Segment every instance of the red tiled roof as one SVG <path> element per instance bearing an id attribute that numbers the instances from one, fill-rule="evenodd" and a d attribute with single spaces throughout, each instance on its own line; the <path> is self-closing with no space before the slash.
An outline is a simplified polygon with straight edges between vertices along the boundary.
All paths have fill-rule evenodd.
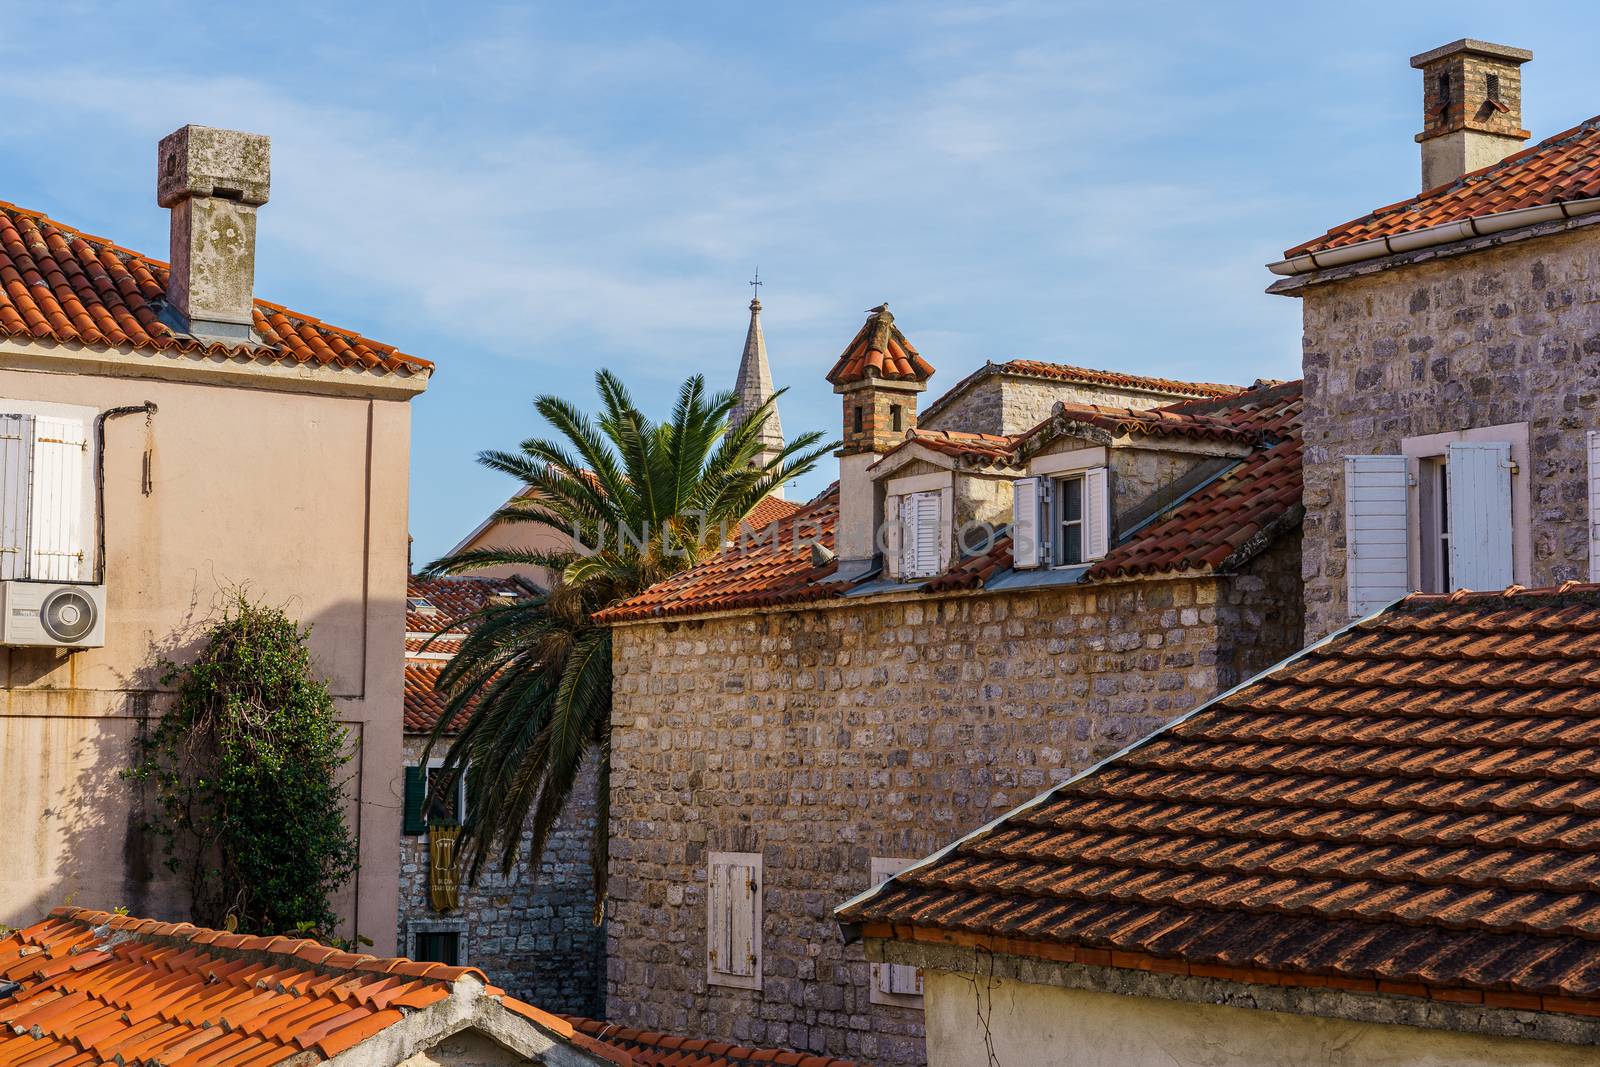
<path id="1" fill-rule="evenodd" d="M 1286 527 L 1299 524 L 1302 494 L 1301 383 L 1292 382 L 1225 401 L 1188 403 L 1174 406 L 1180 414 L 1185 408 L 1223 408 L 1208 416 L 1277 442 L 1250 455 L 1218 479 L 1206 485 L 1129 538 L 1118 543 L 1087 572 L 1089 580 L 1190 570 L 1225 570 L 1241 562 Z"/>
<path id="2" fill-rule="evenodd" d="M 960 458 L 969 459 L 984 463 L 1003 463 L 1010 457 L 1015 441 L 1014 437 L 952 430 L 932 430 L 916 427 L 907 432 L 905 441 L 879 459 L 873 467 L 907 447 L 918 444 L 933 451 Z"/>
<path id="3" fill-rule="evenodd" d="M 744 521 L 744 525 L 756 530 L 761 530 L 773 523 L 787 519 L 800 511 L 803 505 L 769 495 L 759 502 Z"/>
<path id="4" fill-rule="evenodd" d="M 1571 583 L 1558 589 L 1410 597 L 1173 723 L 1110 761 L 1061 785 L 839 912 L 842 922 L 870 925 L 868 937 L 1005 938 L 1007 952 L 1073 953 L 1080 962 L 1119 963 L 1162 971 L 1436 996 L 1440 998 L 1600 1015 L 1600 586 Z"/>
<path id="5" fill-rule="evenodd" d="M 506 996 L 475 969 L 348 953 L 302 938 L 246 936 L 77 908 L 58 908 L 44 921 L 0 939 L 0 1063 L 44 1067 L 92 1067 L 109 1064 L 163 1064 L 172 1067 L 270 1067 L 287 1062 L 317 1063 L 353 1048 L 410 1015 L 453 996 L 481 990 L 481 1010 L 501 1008 L 555 1036 L 624 1066 L 634 1062 L 626 1054 L 579 1033 L 566 1021 Z"/>
<path id="6" fill-rule="evenodd" d="M 164 299 L 169 265 L 11 204 L 0 202 L 0 334 L 65 343 L 129 347 L 146 351 L 202 352 L 261 361 L 360 369 L 406 375 L 431 373 L 433 363 L 262 299 L 255 300 L 254 327 L 262 343 L 208 342 L 177 334 L 157 317 Z"/>
<path id="7" fill-rule="evenodd" d="M 1182 404 L 1148 410 L 1088 404 L 1057 404 L 1051 418 L 1016 438 L 1018 445 L 1027 451 L 1027 446 L 1038 447 L 1051 438 L 1073 432 L 1074 427 L 1083 426 L 1099 430 L 1113 437 L 1138 436 L 1208 440 L 1240 444 L 1254 444 L 1259 435 L 1249 428 L 1237 424 L 1225 416 L 1212 416 L 1183 410 Z"/>
<path id="8" fill-rule="evenodd" d="M 1242 387 L 1224 384 L 1194 382 L 1100 370 L 1031 359 L 1014 359 L 1000 364 L 991 364 L 993 370 L 1001 373 L 1149 391 L 1180 396 L 1205 397 L 1220 397 L 1236 395 L 1242 391 Z"/>
<path id="9" fill-rule="evenodd" d="M 828 598 L 848 588 L 847 582 L 829 580 L 838 567 L 833 561 L 818 567 L 812 557 L 811 542 L 832 550 L 838 513 L 838 492 L 836 484 L 780 524 L 775 536 L 742 539 L 701 565 L 662 581 L 631 598 L 595 614 L 598 622 L 614 622 L 640 618 L 689 614 L 733 608 L 774 606 Z"/>
<path id="10" fill-rule="evenodd" d="M 1263 445 L 1222 476 L 1173 506 L 1123 541 L 1085 573 L 1086 580 L 1190 571 L 1221 571 L 1243 562 L 1278 534 L 1299 523 L 1301 491 L 1300 382 L 1292 382 L 1224 398 L 1187 400 L 1149 414 L 1145 427 L 1195 426 Z M 832 579 L 837 565 L 814 566 L 808 545 L 791 535 L 787 523 L 778 544 L 761 543 L 742 551 L 730 552 L 661 583 L 596 615 L 597 621 L 616 622 L 726 610 L 782 606 L 837 597 L 851 589 L 850 583 Z M 1001 536 L 986 554 L 969 558 L 950 571 L 916 587 L 930 593 L 977 588 L 1011 567 L 1010 538 Z M 838 508 L 837 486 L 800 513 L 803 534 L 819 527 L 818 542 L 831 549 Z M 1018 455 L 1047 423 L 1019 437 Z"/>
<path id="11" fill-rule="evenodd" d="M 934 368 L 924 360 L 895 323 L 893 316 L 885 304 L 869 311 L 869 318 L 826 376 L 826 380 L 835 385 L 861 381 L 871 377 L 895 380 L 925 381 L 934 374 Z"/>
<path id="12" fill-rule="evenodd" d="M 748 1047 L 721 1042 L 646 1031 L 567 1015 L 565 1019 L 579 1032 L 625 1051 L 637 1067 L 861 1067 L 856 1062 L 820 1055 L 777 1049 Z"/>
<path id="13" fill-rule="evenodd" d="M 426 600 L 435 610 L 419 609 L 408 604 L 407 623 L 408 635 L 451 635 L 441 637 L 407 636 L 404 674 L 403 726 L 406 734 L 430 734 L 445 710 L 448 699 L 436 689 L 437 679 L 451 656 L 459 651 L 467 630 L 460 622 L 499 598 L 522 598 L 532 596 L 536 591 L 517 579 L 474 576 L 425 577 L 413 575 L 408 578 L 407 601 Z M 466 711 L 457 719 L 464 720 Z M 459 720 L 452 729 L 463 724 Z"/>
<path id="14" fill-rule="evenodd" d="M 1510 156 L 1496 164 L 1467 174 L 1458 180 L 1330 229 L 1326 234 L 1286 250 L 1285 258 L 1329 249 L 1522 208 L 1545 206 L 1600 196 L 1600 116 Z"/>

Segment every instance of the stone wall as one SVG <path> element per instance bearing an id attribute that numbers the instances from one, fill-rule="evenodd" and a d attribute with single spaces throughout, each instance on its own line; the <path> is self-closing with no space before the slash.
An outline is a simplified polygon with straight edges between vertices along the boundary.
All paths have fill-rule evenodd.
<path id="1" fill-rule="evenodd" d="M 1014 434 L 1032 428 L 1049 416 L 1055 403 L 1096 404 L 1147 409 L 1176 402 L 1179 398 L 1140 391 L 1007 374 L 989 373 L 962 388 L 945 404 L 920 423 L 927 429 L 945 429 L 994 434 Z"/>
<path id="2" fill-rule="evenodd" d="M 592 760 L 580 775 L 573 798 L 554 831 L 537 871 L 522 862 L 508 875 L 503 875 L 497 863 L 490 864 L 474 887 L 461 887 L 459 909 L 444 915 L 434 910 L 430 903 L 427 835 L 403 835 L 400 840 L 400 901 L 397 941 L 403 953 L 410 954 L 412 930 L 455 930 L 461 934 L 461 964 L 482 968 L 494 984 L 547 1011 L 601 1016 L 602 933 L 593 924 L 594 896 L 589 847 L 595 827 L 597 776 Z M 409 735 L 405 740 L 405 765 L 418 765 L 427 738 Z"/>
<path id="3" fill-rule="evenodd" d="M 1532 534 L 1531 582 L 1538 585 L 1587 576 L 1586 432 L 1600 423 L 1600 232 L 1591 227 L 1304 289 L 1305 475 L 1304 575 L 1308 638 L 1319 637 L 1347 622 L 1343 456 L 1398 452 L 1405 437 L 1485 426 L 1528 422 L 1532 469 L 1518 475 L 1531 478 Z"/>
<path id="4" fill-rule="evenodd" d="M 869 1003 L 868 966 L 860 944 L 845 946 L 830 909 L 869 886 L 869 857 L 919 858 L 1153 730 L 1238 680 L 1238 671 L 1277 659 L 1299 645 L 1299 600 L 1270 603 L 1296 584 L 1298 549 L 1292 532 L 1243 575 L 835 605 L 825 608 L 620 626 L 615 630 L 612 824 L 606 1018 L 619 1023 L 846 1056 L 889 1067 L 923 1063 L 921 1010 Z M 759 852 L 764 866 L 762 990 L 750 991 L 707 985 L 705 862 L 710 851 Z"/>

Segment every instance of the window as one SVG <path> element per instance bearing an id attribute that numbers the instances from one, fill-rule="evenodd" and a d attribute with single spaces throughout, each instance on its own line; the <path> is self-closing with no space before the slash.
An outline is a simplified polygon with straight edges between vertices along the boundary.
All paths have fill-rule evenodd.
<path id="1" fill-rule="evenodd" d="M 407 600 L 407 607 L 408 611 L 422 614 L 434 614 L 438 613 L 438 609 L 428 600 L 424 597 L 409 597 Z"/>
<path id="2" fill-rule="evenodd" d="M 456 782 L 455 788 L 440 796 L 435 796 L 434 791 L 444 775 L 443 766 L 435 761 L 425 768 L 421 766 L 405 767 L 403 833 L 414 835 L 425 833 L 429 826 L 458 826 L 465 814 L 465 775 Z"/>
<path id="3" fill-rule="evenodd" d="M 862 406 L 859 405 L 854 408 L 853 419 L 853 431 L 858 434 L 863 432 L 864 420 L 864 411 Z"/>
<path id="4" fill-rule="evenodd" d="M 90 448 L 92 410 L 58 405 L 11 403 L 0 414 L 0 579 L 73 582 L 94 580 L 91 558 L 94 503 Z"/>
<path id="5" fill-rule="evenodd" d="M 920 968 L 904 964 L 872 963 L 869 969 L 870 978 L 869 1003 L 921 1008 L 923 1001 L 923 976 Z M 870 869 L 870 885 L 874 888 L 918 861 L 901 858 L 871 857 L 869 861 Z"/>
<path id="6" fill-rule="evenodd" d="M 1346 572 L 1348 607 L 1352 618 L 1362 617 L 1413 591 L 1500 590 L 1515 582 L 1526 583 L 1531 547 L 1528 487 L 1518 473 L 1529 447 L 1526 423 L 1409 438 L 1402 442 L 1402 455 L 1350 456 L 1345 459 Z"/>
<path id="7" fill-rule="evenodd" d="M 1420 583 L 1421 591 L 1436 593 L 1451 591 L 1449 539 L 1448 473 L 1445 457 L 1430 457 L 1419 461 Z"/>
<path id="8" fill-rule="evenodd" d="M 1079 566 L 1103 557 L 1109 549 L 1110 509 L 1106 467 L 1092 467 L 1054 476 L 1022 478 L 1013 484 L 1013 557 L 1016 567 Z"/>
<path id="9" fill-rule="evenodd" d="M 432 962 L 454 967 L 460 965 L 460 933 L 455 931 L 439 931 L 435 932 L 419 932 L 414 935 L 413 959 L 418 962 Z"/>
<path id="10" fill-rule="evenodd" d="M 930 577 L 939 573 L 942 568 L 940 547 L 942 539 L 941 506 L 941 491 L 924 491 L 909 493 L 900 497 L 900 578 L 905 579 Z"/>
<path id="11" fill-rule="evenodd" d="M 1437 91 L 1438 107 L 1442 110 L 1450 104 L 1452 99 L 1452 83 L 1449 73 L 1440 73 L 1437 77 Z"/>
<path id="12" fill-rule="evenodd" d="M 707 980 L 709 984 L 751 989 L 761 989 L 761 956 L 762 928 L 761 894 L 762 856 L 758 853 L 713 853 L 709 855 L 707 896 L 708 914 Z"/>
<path id="13" fill-rule="evenodd" d="M 903 428 L 903 423 L 902 406 L 897 404 L 891 405 L 890 409 L 892 428 L 894 432 L 902 432 Z"/>
<path id="14" fill-rule="evenodd" d="M 1055 562 L 1059 565 L 1072 565 L 1084 562 L 1084 479 L 1081 474 L 1058 479 L 1055 486 L 1057 534 L 1053 542 L 1056 547 Z"/>

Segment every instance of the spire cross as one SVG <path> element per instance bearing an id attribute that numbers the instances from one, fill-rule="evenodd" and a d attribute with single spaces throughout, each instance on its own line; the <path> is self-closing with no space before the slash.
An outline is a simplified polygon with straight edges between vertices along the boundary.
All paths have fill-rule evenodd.
<path id="1" fill-rule="evenodd" d="M 752 285 L 753 295 L 754 298 L 759 298 L 759 287 L 764 284 L 759 279 L 759 269 L 757 269 L 753 280 L 747 284 Z"/>

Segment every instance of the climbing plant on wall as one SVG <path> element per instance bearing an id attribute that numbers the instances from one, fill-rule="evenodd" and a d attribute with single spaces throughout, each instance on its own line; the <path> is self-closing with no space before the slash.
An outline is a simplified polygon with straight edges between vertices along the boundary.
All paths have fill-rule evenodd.
<path id="1" fill-rule="evenodd" d="M 350 760 L 347 731 L 339 725 L 330 692 L 313 670 L 307 645 L 308 632 L 279 609 L 256 604 L 237 593 L 191 663 L 163 662 L 163 684 L 175 686 L 175 705 L 139 733 L 136 764 L 125 776 L 153 792 L 146 829 L 162 840 L 168 868 L 188 880 L 195 923 L 255 933 L 315 933 L 326 937 L 337 921 L 330 899 L 356 870 L 356 845 L 345 818 L 344 769 Z"/>

